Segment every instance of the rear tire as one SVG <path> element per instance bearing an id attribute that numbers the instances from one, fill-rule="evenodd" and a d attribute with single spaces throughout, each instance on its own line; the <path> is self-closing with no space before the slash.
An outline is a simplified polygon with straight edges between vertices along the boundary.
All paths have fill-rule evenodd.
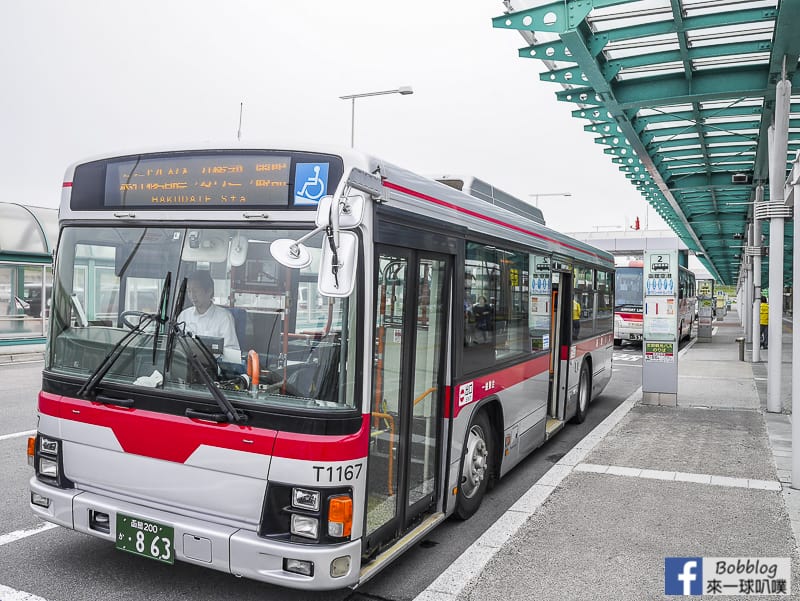
<path id="1" fill-rule="evenodd" d="M 585 361 L 581 367 L 578 386 L 578 397 L 577 401 L 576 412 L 571 421 L 577 424 L 583 423 L 588 412 L 588 407 L 591 400 L 591 379 L 588 366 Z"/>
<path id="2" fill-rule="evenodd" d="M 485 411 L 480 411 L 474 418 L 469 429 L 463 456 L 460 480 L 457 497 L 457 503 L 454 515 L 457 519 L 465 520 L 472 516 L 480 506 L 486 491 L 493 463 L 492 427 Z"/>

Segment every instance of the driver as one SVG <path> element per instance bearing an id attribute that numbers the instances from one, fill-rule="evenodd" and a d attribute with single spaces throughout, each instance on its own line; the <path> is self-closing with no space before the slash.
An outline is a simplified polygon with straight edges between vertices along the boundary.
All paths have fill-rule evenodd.
<path id="1" fill-rule="evenodd" d="M 223 360 L 232 363 L 241 363 L 241 352 L 232 314 L 225 309 L 214 304 L 214 283 L 208 271 L 196 271 L 189 275 L 187 283 L 187 294 L 193 306 L 189 307 L 181 312 L 178 317 L 178 322 L 183 322 L 187 331 L 199 336 L 222 337 L 224 341 Z"/>

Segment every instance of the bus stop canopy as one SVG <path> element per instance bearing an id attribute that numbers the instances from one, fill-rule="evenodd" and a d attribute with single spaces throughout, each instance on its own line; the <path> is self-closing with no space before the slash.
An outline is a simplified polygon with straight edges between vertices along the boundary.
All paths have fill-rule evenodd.
<path id="1" fill-rule="evenodd" d="M 28 207 L 13 203 L 0 202 L 0 257 L 7 259 L 29 255 L 51 255 L 56 245 L 58 234 L 58 211 L 54 209 L 37 207 Z"/>
<path id="2" fill-rule="evenodd" d="M 572 115 L 585 122 L 584 128 L 614 163 L 719 282 L 735 285 L 745 254 L 747 225 L 753 221 L 756 186 L 764 185 L 764 200 L 769 199 L 769 129 L 775 113 L 776 84 L 783 76 L 792 83 L 786 171 L 800 148 L 800 75 L 797 70 L 800 45 L 800 0 L 566 0 L 536 2 L 535 7 L 518 10 L 519 0 L 505 0 L 506 14 L 492 19 L 495 27 L 519 30 L 528 45 L 519 50 L 519 57 L 541 59 L 546 67 L 539 78 L 562 85 L 556 96 L 573 107 Z M 784 285 L 792 285 L 792 225 L 789 219 L 784 230 Z M 768 245 L 769 221 L 761 220 L 764 246 Z M 768 286 L 767 261 L 762 262 L 762 282 Z"/>

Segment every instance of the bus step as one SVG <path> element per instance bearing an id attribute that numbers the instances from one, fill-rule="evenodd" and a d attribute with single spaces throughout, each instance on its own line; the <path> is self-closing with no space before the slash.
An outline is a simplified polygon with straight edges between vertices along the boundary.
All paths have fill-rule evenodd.
<path id="1" fill-rule="evenodd" d="M 384 551 L 378 555 L 369 563 L 361 569 L 359 581 L 357 586 L 362 585 L 377 574 L 388 565 L 396 558 L 406 551 L 428 534 L 433 528 L 445 519 L 445 514 L 440 511 L 429 516 L 401 538 Z"/>
<path id="2" fill-rule="evenodd" d="M 562 428 L 563 428 L 566 422 L 552 418 L 548 418 L 546 424 L 546 433 L 545 431 L 546 440 L 548 440 L 554 435 Z"/>

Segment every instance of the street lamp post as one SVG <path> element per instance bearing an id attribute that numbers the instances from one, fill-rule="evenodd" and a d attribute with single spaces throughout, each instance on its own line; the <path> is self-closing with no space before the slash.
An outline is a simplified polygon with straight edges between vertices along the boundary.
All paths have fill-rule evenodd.
<path id="1" fill-rule="evenodd" d="M 339 99 L 351 100 L 351 149 L 354 145 L 354 126 L 355 104 L 355 99 L 360 98 L 382 95 L 395 94 L 408 95 L 413 94 L 412 86 L 402 86 L 396 89 L 363 93 L 340 96 Z"/>
<path id="2" fill-rule="evenodd" d="M 570 197 L 572 196 L 571 192 L 559 192 L 555 193 L 533 193 L 528 195 L 534 198 L 535 205 L 538 209 L 538 201 L 540 197 L 548 197 L 557 196 Z"/>

